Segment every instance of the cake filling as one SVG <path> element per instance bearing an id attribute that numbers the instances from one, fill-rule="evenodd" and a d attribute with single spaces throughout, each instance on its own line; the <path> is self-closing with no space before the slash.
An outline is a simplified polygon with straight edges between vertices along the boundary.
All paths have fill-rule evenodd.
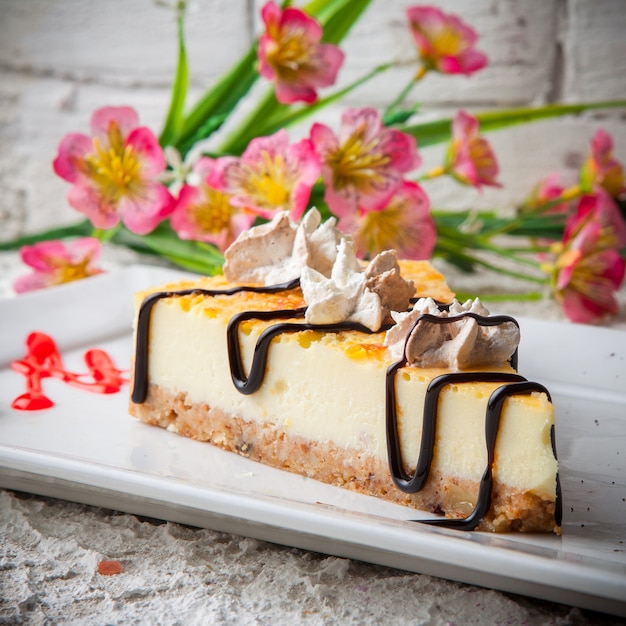
<path id="1" fill-rule="evenodd" d="M 507 316 L 491 316 L 478 300 L 441 306 L 433 300 L 418 299 L 410 310 L 409 300 L 415 289 L 412 282 L 403 280 L 395 254 L 390 251 L 373 260 L 365 272 L 355 257 L 351 240 L 338 238 L 333 224 L 319 226 L 319 213 L 304 224 L 295 227 L 285 215 L 243 236 L 248 245 L 234 244 L 227 256 L 229 279 L 246 277 L 258 284 L 243 284 L 214 289 L 194 288 L 167 290 L 150 294 L 142 302 L 138 315 L 132 400 L 135 405 L 147 404 L 146 409 L 134 409 L 144 420 L 184 432 L 185 414 L 196 414 L 193 399 L 182 399 L 170 418 L 157 418 L 152 396 L 166 392 L 150 382 L 148 367 L 150 329 L 153 309 L 160 300 L 236 297 L 240 294 L 285 294 L 284 301 L 300 302 L 299 306 L 266 310 L 241 310 L 230 316 L 226 330 L 227 355 L 232 385 L 240 395 L 251 396 L 279 393 L 280 381 L 266 382 L 269 356 L 275 341 L 283 342 L 281 337 L 297 334 L 300 351 L 307 348 L 309 341 L 321 342 L 326 333 L 341 337 L 372 336 L 371 343 L 356 341 L 356 350 L 384 352 L 394 360 L 388 366 L 373 360 L 374 369 L 383 368 L 380 406 L 384 404 L 388 473 L 399 494 L 391 499 L 412 504 L 412 494 L 423 492 L 421 501 L 440 502 L 440 490 L 450 492 L 450 483 L 434 487 L 439 471 L 432 463 L 437 450 L 440 403 L 450 396 L 449 391 L 470 383 L 485 387 L 484 432 L 485 455 L 482 476 L 476 479 L 477 494 L 462 496 L 471 504 L 456 508 L 466 510 L 463 518 L 430 520 L 426 522 L 471 531 L 489 519 L 488 528 L 498 530 L 497 511 L 503 501 L 493 475 L 502 411 L 521 395 L 550 404 L 548 390 L 519 376 L 506 362 L 515 367 L 520 330 L 514 319 Z M 416 466 L 406 461 L 406 436 L 401 437 L 400 417 L 405 415 L 409 407 L 401 398 L 414 368 L 447 368 L 425 383 L 424 400 L 414 405 L 423 407 L 419 444 L 410 443 L 408 454 L 417 457 Z M 266 453 L 277 446 L 259 434 L 268 450 L 249 454 L 251 442 L 227 443 L 237 439 L 229 426 L 221 437 L 215 424 L 224 424 L 218 406 L 206 407 L 207 439 L 261 461 L 285 468 L 285 463 Z M 546 516 L 552 516 L 557 527 L 561 524 L 558 476 L 555 501 L 547 500 L 540 521 L 519 522 L 523 530 L 546 529 Z M 250 438 L 256 427 L 243 414 L 231 417 Z M 281 441 L 286 436 L 296 442 L 301 435 L 291 435 L 268 423 L 266 432 Z M 262 324 L 259 336 L 247 337 L 247 323 Z M 241 339 L 255 344 L 247 364 Z M 322 455 L 312 475 L 322 479 L 324 460 Z M 390 496 L 383 480 L 374 495 Z M 266 284 L 277 276 L 289 276 L 290 282 Z M 277 247 L 267 252 L 267 237 L 277 241 Z M 507 521 L 502 528 L 514 530 L 515 522 Z M 439 503 L 425 507 L 441 513 Z M 367 481 L 371 489 L 375 482 L 373 473 Z M 554 430 L 550 430 L 551 445 L 554 450 Z M 271 266 L 274 261 L 280 269 L 276 274 Z M 332 240 L 335 258 L 327 245 Z M 198 437 L 197 427 L 189 432 Z"/>

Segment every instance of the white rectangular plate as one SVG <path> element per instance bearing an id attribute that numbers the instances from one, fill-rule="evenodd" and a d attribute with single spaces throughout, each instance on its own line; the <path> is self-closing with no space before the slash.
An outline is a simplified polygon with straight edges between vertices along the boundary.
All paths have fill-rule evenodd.
<path id="1" fill-rule="evenodd" d="M 56 402 L 54 408 L 33 412 L 11 410 L 11 401 L 26 390 L 24 377 L 10 369 L 11 361 L 24 356 L 26 335 L 37 329 L 55 338 L 67 369 L 85 372 L 83 353 L 91 347 L 101 347 L 111 354 L 120 368 L 128 368 L 131 352 L 132 293 L 179 277 L 179 272 L 139 266 L 0 302 L 0 486 L 251 536 L 256 538 L 626 616 L 626 332 L 521 318 L 520 373 L 550 388 L 557 411 L 557 442 L 563 491 L 564 520 L 562 537 L 543 535 L 497 535 L 449 530 L 414 523 L 427 515 L 284 472 L 138 422 L 127 414 L 127 390 L 108 396 L 90 394 L 53 379 L 44 379 L 44 392 Z"/>

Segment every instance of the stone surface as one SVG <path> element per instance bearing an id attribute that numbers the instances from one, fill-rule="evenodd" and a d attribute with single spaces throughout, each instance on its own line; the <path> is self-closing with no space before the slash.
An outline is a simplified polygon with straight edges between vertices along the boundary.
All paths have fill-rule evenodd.
<path id="1" fill-rule="evenodd" d="M 446 625 L 499 624 L 517 625 L 612 626 L 621 623 L 617 618 L 550 603 L 355 561 L 284 547 L 244 537 L 180 525 L 42 497 L 0 490 L 1 535 L 0 554 L 0 623 L 40 625 L 63 624 L 99 625 L 106 624 L 173 624 L 189 626 L 209 624 L 266 625 L 318 624 L 331 625 L 384 624 L 442 626 Z M 119 560 L 124 571 L 108 577 L 98 573 L 98 564 L 104 560 Z"/>

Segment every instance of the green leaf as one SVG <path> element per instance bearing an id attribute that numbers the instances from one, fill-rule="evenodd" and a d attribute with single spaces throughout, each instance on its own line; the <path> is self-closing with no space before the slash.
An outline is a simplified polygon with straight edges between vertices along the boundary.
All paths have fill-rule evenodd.
<path id="1" fill-rule="evenodd" d="M 173 138 L 177 135 L 180 130 L 183 119 L 183 114 L 189 81 L 189 73 L 187 57 L 184 34 L 184 18 L 180 14 L 177 19 L 178 37 L 178 59 L 176 72 L 172 87 L 172 92 L 169 110 L 166 119 L 164 126 L 159 139 L 161 146 L 169 145 Z"/>
<path id="2" fill-rule="evenodd" d="M 266 120 L 276 114 L 277 111 L 287 110 L 288 107 L 279 103 L 276 99 L 273 87 L 270 87 L 257 103 L 253 113 L 240 123 L 236 130 L 231 133 L 221 144 L 219 150 L 223 154 L 241 154 L 252 138 L 270 134 L 270 130 L 271 126 L 266 125 L 264 130 L 261 130 Z"/>
<path id="3" fill-rule="evenodd" d="M 90 236 L 93 230 L 93 226 L 89 220 L 85 220 L 69 226 L 57 227 L 36 233 L 22 236 L 10 241 L 0 243 L 0 251 L 5 251 L 16 250 L 24 246 L 50 240 Z"/>
<path id="4" fill-rule="evenodd" d="M 241 99 L 245 96 L 256 81 L 258 77 L 255 66 L 256 58 L 256 46 L 253 46 L 235 66 L 228 72 L 208 91 L 204 95 L 186 117 L 182 125 L 182 129 L 174 144 L 182 154 L 186 154 L 196 142 L 210 135 L 198 132 L 202 128 L 207 128 L 205 125 L 210 118 L 226 119 L 234 109 Z"/>
<path id="5" fill-rule="evenodd" d="M 209 136 L 214 132 L 219 129 L 228 118 L 230 114 L 229 111 L 221 114 L 212 116 L 206 119 L 204 123 L 196 130 L 195 134 L 187 139 L 183 145 L 183 149 L 186 151 L 192 148 L 196 143 Z"/>
<path id="6" fill-rule="evenodd" d="M 415 115 L 415 110 L 411 109 L 406 110 L 401 108 L 401 110 L 397 110 L 386 113 L 383 114 L 383 125 L 388 126 L 402 124 Z"/>
<path id="7" fill-rule="evenodd" d="M 465 233 L 463 227 L 468 225 L 468 220 L 471 220 L 470 230 L 475 237 L 489 238 L 503 232 L 510 236 L 560 238 L 563 232 L 566 218 L 566 214 L 541 214 L 537 215 L 525 214 L 510 218 L 500 216 L 497 211 L 481 211 L 477 212 L 466 210 L 457 211 L 441 210 L 434 209 L 432 213 L 439 230 L 445 233 L 447 237 L 457 236 L 461 240 L 466 239 L 470 236 Z"/>
<path id="8" fill-rule="evenodd" d="M 480 123 L 480 132 L 486 132 L 545 119 L 577 114 L 590 110 L 626 107 L 626 100 L 575 104 L 563 104 L 500 110 L 475 114 Z M 439 120 L 419 123 L 401 127 L 400 130 L 416 137 L 420 148 L 450 141 L 452 117 Z"/>
<path id="9" fill-rule="evenodd" d="M 264 98 L 258 105 L 254 115 L 243 124 L 222 144 L 221 149 L 227 153 L 241 153 L 254 136 L 266 136 L 272 134 L 281 128 L 286 128 L 301 122 L 326 106 L 341 99 L 353 90 L 380 73 L 387 70 L 391 65 L 386 64 L 377 67 L 349 85 L 309 106 L 289 106 L 281 104 L 276 101 L 273 89 L 268 90 Z"/>
<path id="10" fill-rule="evenodd" d="M 456 291 L 456 298 L 459 302 L 463 302 L 469 299 L 475 299 L 479 296 L 482 302 L 511 302 L 509 301 L 520 302 L 537 301 L 542 300 L 546 295 L 542 292 L 538 292 L 534 291 L 522 293 L 514 293 L 492 294 L 481 292 L 480 294 L 472 292 Z"/>
<path id="11" fill-rule="evenodd" d="M 114 236 L 114 242 L 135 249 L 154 253 L 185 269 L 205 274 L 213 275 L 220 272 L 224 258 L 213 246 L 199 242 L 187 240 L 181 240 L 168 222 L 161 222 L 154 231 L 146 235 L 140 236 L 130 232 L 126 229 L 122 229 Z"/>
<path id="12" fill-rule="evenodd" d="M 185 257 L 180 257 L 174 254 L 164 252 L 161 256 L 181 268 L 187 270 L 203 275 L 213 276 L 221 273 L 221 264 L 211 264 L 208 260 L 200 258 Z"/>
<path id="13" fill-rule="evenodd" d="M 372 0 L 339 0 L 337 1 L 328 3 L 328 7 L 324 10 L 313 12 L 306 7 L 304 8 L 317 18 L 323 26 L 323 42 L 338 44 L 343 40 L 353 26 L 370 4 Z"/>

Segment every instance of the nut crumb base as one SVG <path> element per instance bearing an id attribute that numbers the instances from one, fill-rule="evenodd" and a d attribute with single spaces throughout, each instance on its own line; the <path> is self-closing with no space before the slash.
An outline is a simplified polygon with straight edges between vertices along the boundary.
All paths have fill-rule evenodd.
<path id="1" fill-rule="evenodd" d="M 151 383 L 145 402 L 141 404 L 130 403 L 129 413 L 146 423 L 168 429 L 180 435 L 215 445 L 258 462 L 371 496 L 379 497 L 398 504 L 455 518 L 463 518 L 470 514 L 476 501 L 479 486 L 476 482 L 452 476 L 444 476 L 438 471 L 432 471 L 423 489 L 414 494 L 404 493 L 393 484 L 386 462 L 357 450 L 351 451 L 337 448 L 329 441 L 306 441 L 272 425 L 243 419 L 237 416 L 229 415 L 217 408 L 187 401 L 186 393 L 171 393 Z M 533 493 L 509 489 L 495 481 L 490 509 L 477 530 L 496 532 L 559 532 L 554 516 L 555 502 L 546 500 Z"/>

